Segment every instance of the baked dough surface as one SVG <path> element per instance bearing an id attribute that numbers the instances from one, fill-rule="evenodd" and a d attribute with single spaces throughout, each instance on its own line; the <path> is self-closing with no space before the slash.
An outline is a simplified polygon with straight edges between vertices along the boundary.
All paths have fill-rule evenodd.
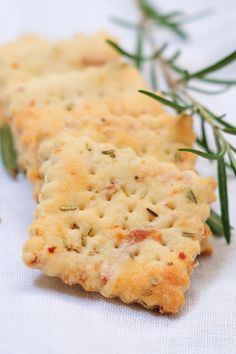
<path id="1" fill-rule="evenodd" d="M 208 231 L 204 223 L 209 215 L 209 204 L 215 200 L 215 180 L 210 177 L 201 177 L 192 171 L 180 171 L 174 164 L 158 162 L 153 156 L 138 157 L 130 148 L 120 149 L 111 144 L 97 143 L 87 136 L 75 137 L 64 132 L 55 139 L 50 154 L 42 166 L 44 181 L 39 203 L 35 212 L 35 219 L 30 228 L 31 236 L 24 246 L 23 257 L 25 264 L 31 267 L 41 269 L 46 275 L 59 277 L 67 284 L 79 284 L 88 291 L 96 291 L 107 297 L 118 297 L 126 303 L 138 302 L 148 308 L 156 308 L 165 313 L 177 313 L 184 302 L 184 292 L 189 286 L 189 275 L 195 264 L 195 258 L 200 252 L 200 241 L 206 238 Z"/>

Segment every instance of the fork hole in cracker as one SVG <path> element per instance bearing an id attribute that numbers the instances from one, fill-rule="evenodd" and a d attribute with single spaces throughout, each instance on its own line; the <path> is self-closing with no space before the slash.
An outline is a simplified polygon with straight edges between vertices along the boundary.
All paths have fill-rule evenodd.
<path id="1" fill-rule="evenodd" d="M 125 223 L 123 223 L 122 228 L 122 230 L 127 230 L 128 229 L 128 225 L 125 221 Z"/>
<path id="2" fill-rule="evenodd" d="M 72 222 L 70 225 L 70 229 L 73 230 L 79 230 L 80 229 L 79 225 L 75 222 Z"/>
<path id="3" fill-rule="evenodd" d="M 116 241 L 114 244 L 114 248 L 117 249 L 119 248 L 120 244 L 120 242 Z"/>
<path id="4" fill-rule="evenodd" d="M 106 200 L 109 201 L 111 201 L 112 197 L 112 195 L 108 195 L 107 197 L 106 195 Z"/>
<path id="5" fill-rule="evenodd" d="M 148 147 L 144 146 L 142 148 L 142 153 L 146 154 L 147 152 L 147 148 Z"/>
<path id="6" fill-rule="evenodd" d="M 132 260 L 140 254 L 140 253 L 139 249 L 136 249 L 132 251 L 129 253 L 129 255 Z"/>
<path id="7" fill-rule="evenodd" d="M 172 202 L 168 202 L 166 205 L 168 209 L 173 210 L 177 209 L 176 208 L 176 205 Z"/>
<path id="8" fill-rule="evenodd" d="M 175 220 L 173 219 L 168 221 L 167 222 L 167 223 L 165 227 L 168 228 L 172 228 L 174 225 Z"/>
<path id="9" fill-rule="evenodd" d="M 165 149 L 165 151 L 166 155 L 170 155 L 171 153 L 170 149 Z"/>
<path id="10" fill-rule="evenodd" d="M 150 201 L 152 205 L 157 205 L 158 201 L 155 197 L 152 197 Z"/>
<path id="11" fill-rule="evenodd" d="M 133 213 L 135 206 L 135 204 L 129 204 L 128 207 L 128 211 L 129 213 Z"/>
<path id="12" fill-rule="evenodd" d="M 89 172 L 91 175 L 95 175 L 96 173 L 96 171 L 94 167 L 90 167 Z"/>
<path id="13" fill-rule="evenodd" d="M 83 211 L 86 207 L 85 203 L 80 203 L 78 206 L 79 210 Z"/>
<path id="14" fill-rule="evenodd" d="M 156 221 L 156 216 L 151 214 L 148 214 L 148 221 L 152 223 L 155 219 Z"/>
<path id="15" fill-rule="evenodd" d="M 98 217 L 101 219 L 103 219 L 105 215 L 104 210 L 103 212 L 102 210 L 98 212 Z"/>
<path id="16" fill-rule="evenodd" d="M 137 189 L 135 188 L 131 189 L 129 190 L 131 191 L 129 191 L 131 195 L 135 195 L 137 193 Z"/>

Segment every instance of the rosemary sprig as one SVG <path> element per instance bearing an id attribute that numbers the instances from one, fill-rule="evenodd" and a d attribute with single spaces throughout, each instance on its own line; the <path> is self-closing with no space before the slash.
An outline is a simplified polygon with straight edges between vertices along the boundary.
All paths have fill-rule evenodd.
<path id="1" fill-rule="evenodd" d="M 1 159 L 5 168 L 12 177 L 15 177 L 17 173 L 18 169 L 17 164 L 17 158 L 16 151 L 14 147 L 14 144 L 10 128 L 6 123 L 5 125 L 1 126 L 0 129 L 0 149 Z"/>
<path id="2" fill-rule="evenodd" d="M 186 93 L 185 94 L 185 99 L 189 99 L 189 104 L 184 106 L 182 103 L 181 107 L 182 111 L 187 110 L 191 107 L 191 111 L 202 120 L 210 125 L 212 129 L 216 142 L 217 152 L 209 152 L 208 143 L 205 146 L 204 139 L 207 139 L 205 131 L 205 138 L 201 140 L 204 151 L 191 148 L 183 148 L 178 150 L 183 151 L 188 151 L 210 160 L 217 160 L 217 167 L 219 191 L 222 223 L 224 231 L 224 235 L 227 242 L 230 243 L 231 233 L 229 217 L 228 195 L 227 188 L 226 163 L 225 156 L 227 152 L 230 160 L 230 165 L 235 175 L 235 151 L 227 140 L 226 140 L 224 135 L 225 129 L 220 127 L 217 123 L 219 122 L 219 118 L 217 118 L 211 114 L 199 103 L 196 100 Z M 178 101 L 173 101 L 162 99 L 164 98 L 160 96 L 146 91 L 139 91 L 174 109 L 178 112 L 180 107 Z M 235 131 L 235 127 L 228 128 L 233 134 Z"/>
<path id="3" fill-rule="evenodd" d="M 158 50 L 153 39 L 155 25 L 169 29 L 180 37 L 186 38 L 187 34 L 183 30 L 182 26 L 184 22 L 175 20 L 178 16 L 183 19 L 183 14 L 178 12 L 163 14 L 146 0 L 135 0 L 140 12 L 140 22 L 131 29 L 143 31 L 143 41 L 146 40 L 145 44 L 151 50 L 151 54 L 147 56 L 137 51 L 133 54 L 128 52 L 116 44 L 110 42 L 110 44 L 125 56 L 135 63 L 139 62 L 139 68 L 144 62 L 151 67 L 149 71 L 154 90 L 156 90 L 157 82 L 157 77 L 154 70 L 154 66 L 161 69 L 164 74 L 166 90 L 158 95 L 152 92 L 141 90 L 139 92 L 148 96 L 175 110 L 179 113 L 183 112 L 187 112 L 200 119 L 201 127 L 201 137 L 197 137 L 197 142 L 201 149 L 190 148 L 180 149 L 182 151 L 188 151 L 210 160 L 216 160 L 217 164 L 217 169 L 220 201 L 221 217 L 212 211 L 208 223 L 214 233 L 219 235 L 224 233 L 226 241 L 230 243 L 231 231 L 229 218 L 229 214 L 226 167 L 232 171 L 236 177 L 236 149 L 226 138 L 227 134 L 236 134 L 236 127 L 224 119 L 226 115 L 217 115 L 204 105 L 199 102 L 192 96 L 192 92 L 198 92 L 202 94 L 219 94 L 229 89 L 236 84 L 236 79 L 221 79 L 209 76 L 236 60 L 236 50 L 212 64 L 191 73 L 188 69 L 179 66 L 176 62 L 181 53 L 178 49 L 170 58 L 165 55 L 166 43 Z M 192 84 L 192 81 L 196 81 L 201 84 L 208 85 L 218 85 L 224 87 L 217 90 L 209 90 Z M 209 132 L 206 128 L 206 125 L 210 127 L 216 143 L 215 149 L 210 148 L 209 140 Z"/>
<path id="4" fill-rule="evenodd" d="M 176 35 L 182 39 L 187 39 L 187 34 L 183 29 L 180 20 L 177 20 L 181 17 L 183 17 L 183 13 L 178 11 L 176 11 L 169 13 L 164 14 L 152 6 L 150 2 L 146 0 L 140 0 L 138 1 L 137 2 L 139 7 L 144 17 L 148 19 L 153 23 L 159 26 L 166 28 L 171 31 L 175 33 Z"/>

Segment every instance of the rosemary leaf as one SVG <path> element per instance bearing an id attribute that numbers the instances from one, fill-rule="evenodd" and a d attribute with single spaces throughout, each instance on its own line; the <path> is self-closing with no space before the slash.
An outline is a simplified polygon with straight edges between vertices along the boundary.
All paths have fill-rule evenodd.
<path id="1" fill-rule="evenodd" d="M 139 90 L 139 92 L 152 98 L 160 102 L 165 105 L 170 107 L 176 110 L 181 113 L 189 108 L 189 106 L 183 106 L 173 101 L 168 100 L 160 96 L 148 91 L 143 90 Z"/>
<path id="2" fill-rule="evenodd" d="M 130 53 L 121 47 L 111 40 L 109 39 L 106 40 L 106 43 L 110 45 L 112 47 L 119 53 L 128 58 L 133 60 L 137 67 L 137 63 L 139 63 L 140 64 L 145 61 L 152 61 L 160 56 L 166 48 L 168 44 L 164 44 L 150 56 L 142 56 L 141 53 L 141 38 L 137 37 L 138 38 L 137 41 L 136 50 L 137 50 L 135 54 Z"/>
<path id="3" fill-rule="evenodd" d="M 164 43 L 163 45 L 150 56 L 150 60 L 153 60 L 158 58 L 165 50 L 168 46 L 168 43 Z"/>
<path id="4" fill-rule="evenodd" d="M 112 22 L 122 27 L 129 29 L 136 30 L 138 29 L 138 25 L 129 21 L 122 19 L 121 19 L 117 17 L 112 17 L 110 18 L 111 22 Z"/>
<path id="5" fill-rule="evenodd" d="M 170 12 L 169 14 L 163 16 L 163 18 L 167 20 L 173 18 L 173 17 L 177 17 L 184 16 L 184 12 L 180 11 L 172 11 L 174 12 Z"/>
<path id="6" fill-rule="evenodd" d="M 232 62 L 236 60 L 236 50 L 234 51 L 222 59 L 211 65 L 193 73 L 188 74 L 184 79 L 184 81 L 189 81 L 190 79 L 197 78 L 201 78 L 208 74 L 212 72 L 214 72 L 224 67 Z"/>
<path id="7" fill-rule="evenodd" d="M 221 79 L 207 78 L 201 78 L 201 81 L 205 82 L 210 83 L 221 85 L 236 85 L 236 80 L 225 79 Z"/>
<path id="8" fill-rule="evenodd" d="M 142 67 L 142 51 L 143 47 L 142 40 L 142 31 L 140 28 L 137 32 L 136 39 L 136 51 L 135 66 L 140 70 Z"/>
<path id="9" fill-rule="evenodd" d="M 206 147 L 201 139 L 199 137 L 196 139 L 196 143 L 200 146 L 206 149 Z M 232 169 L 233 171 L 233 167 L 230 163 L 226 162 L 225 163 L 226 167 Z M 212 154 L 214 154 L 214 153 L 209 147 L 208 145 L 208 151 L 206 151 Z M 235 169 L 236 167 L 236 160 L 235 162 Z M 213 160 L 209 160 L 210 163 Z M 229 151 L 226 152 L 229 154 Z M 231 153 L 231 150 L 230 151 Z M 233 158 L 233 155 L 232 156 Z"/>
<path id="10" fill-rule="evenodd" d="M 216 213 L 215 211 L 211 210 L 210 212 L 210 216 L 207 220 L 207 223 L 211 230 L 215 236 L 222 236 L 224 233 L 224 231 L 221 216 Z"/>
<path id="11" fill-rule="evenodd" d="M 217 161 L 217 165 L 218 179 L 219 187 L 220 205 L 221 209 L 222 221 L 224 231 L 224 235 L 227 242 L 228 243 L 230 243 L 231 235 L 229 216 L 228 200 L 227 181 L 226 168 L 224 158 L 222 155 Z M 219 151 L 223 150 L 222 149 L 221 144 L 217 135 L 218 134 L 215 134 L 215 138 L 218 150 Z"/>
<path id="12" fill-rule="evenodd" d="M 187 77 L 189 74 L 187 70 L 182 68 L 179 66 L 175 64 L 171 61 L 170 60 L 166 60 L 165 62 L 170 65 L 171 68 L 177 73 L 183 75 L 183 77 Z M 181 81 L 182 77 L 181 79 L 178 81 Z"/>
<path id="13" fill-rule="evenodd" d="M 207 140 L 206 132 L 205 127 L 205 120 L 203 119 L 201 119 L 201 125 L 202 139 L 202 143 L 208 154 L 210 152 Z"/>
<path id="14" fill-rule="evenodd" d="M 236 135 L 236 128 L 232 127 L 227 127 L 229 128 L 224 128 L 223 131 L 230 134 L 235 135 Z"/>
<path id="15" fill-rule="evenodd" d="M 235 127 L 231 124 L 219 117 L 214 117 L 213 119 L 215 120 L 222 125 L 227 128 L 231 128 L 235 129 Z"/>
<path id="16" fill-rule="evenodd" d="M 189 190 L 186 194 L 186 198 L 190 201 L 196 204 L 197 204 L 197 200 L 195 195 L 192 190 Z"/>
<path id="17" fill-rule="evenodd" d="M 204 107 L 204 108 L 212 118 L 220 124 L 228 128 L 236 128 L 233 125 L 224 120 L 224 119 L 226 115 L 224 114 L 223 114 L 219 116 L 218 116 L 208 109 Z"/>
<path id="18" fill-rule="evenodd" d="M 1 157 L 3 164 L 5 168 L 12 177 L 15 177 L 17 173 L 18 169 L 17 164 L 17 156 L 10 127 L 7 124 L 1 127 L 0 128 L 0 143 Z"/>
<path id="19" fill-rule="evenodd" d="M 231 149 L 228 148 L 227 151 L 228 156 L 230 161 L 230 165 L 232 169 L 232 172 L 233 170 L 235 177 L 236 175 L 236 159 L 235 159 L 233 154 L 231 150 Z"/>
<path id="20" fill-rule="evenodd" d="M 130 53 L 125 50 L 118 45 L 113 41 L 109 39 L 107 39 L 106 42 L 108 44 L 112 47 L 119 53 L 135 61 L 137 61 L 137 55 L 133 54 Z M 142 59 L 140 58 L 139 58 L 140 60 Z"/>
<path id="21" fill-rule="evenodd" d="M 158 88 L 158 83 L 156 71 L 155 65 L 152 63 L 151 62 L 149 70 L 150 80 L 151 85 L 154 91 L 156 91 Z"/>
<path id="22" fill-rule="evenodd" d="M 173 64 L 179 57 L 181 54 L 181 52 L 182 51 L 178 50 L 168 59 L 168 63 L 171 64 Z"/>
<path id="23" fill-rule="evenodd" d="M 191 148 L 182 148 L 178 149 L 180 151 L 184 151 L 191 152 L 197 155 L 210 160 L 217 160 L 221 157 L 224 156 L 225 152 L 226 152 L 226 148 L 224 146 L 219 152 L 215 154 L 204 152 L 200 150 L 198 150 Z"/>
<path id="24" fill-rule="evenodd" d="M 188 23 L 201 19 L 202 19 L 210 15 L 211 13 L 210 9 L 206 9 L 206 10 L 201 11 L 191 15 L 187 16 L 183 19 L 182 18 L 181 23 L 182 25 Z"/>
<path id="25" fill-rule="evenodd" d="M 218 95 L 223 93 L 227 91 L 231 86 L 231 85 L 227 84 L 229 85 L 224 85 L 226 86 L 221 89 L 212 91 L 213 90 L 208 90 L 200 88 L 190 85 L 189 84 L 187 88 L 189 89 L 189 90 L 203 94 L 212 95 Z"/>
<path id="26" fill-rule="evenodd" d="M 198 145 L 206 149 L 206 147 L 204 145 L 203 141 L 198 137 L 197 136 L 196 142 Z M 231 169 L 232 169 L 232 167 L 229 163 L 225 162 L 226 166 Z M 212 154 L 214 154 L 214 153 L 209 147 L 208 145 L 208 152 Z M 212 162 L 212 160 L 209 160 L 209 162 Z"/>

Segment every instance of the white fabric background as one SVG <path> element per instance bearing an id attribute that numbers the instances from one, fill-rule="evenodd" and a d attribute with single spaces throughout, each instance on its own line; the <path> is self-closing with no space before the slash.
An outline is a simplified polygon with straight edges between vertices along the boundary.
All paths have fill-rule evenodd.
<path id="1" fill-rule="evenodd" d="M 0 354 L 94 354 L 157 354 L 177 353 L 186 354 L 236 353 L 236 237 L 235 230 L 231 246 L 227 246 L 223 239 L 214 239 L 214 253 L 212 257 L 201 257 L 199 266 L 193 274 L 191 287 L 187 294 L 186 305 L 178 316 L 164 317 L 142 309 L 138 306 L 125 306 L 118 301 L 108 301 L 98 295 L 86 293 L 77 286 L 70 287 L 62 284 L 59 280 L 48 278 L 39 272 L 28 269 L 21 263 L 21 247 L 27 236 L 27 228 L 31 221 L 34 205 L 32 201 L 30 187 L 22 176 L 12 182 L 1 168 L 0 173 L 0 216 L 2 220 L 0 230 Z M 78 30 L 90 33 L 104 27 L 120 36 L 124 44 L 128 46 L 132 39 L 126 31 L 117 28 L 107 21 L 109 15 L 114 14 L 135 20 L 136 13 L 132 5 L 132 0 L 104 0 L 96 1 L 70 0 L 58 1 L 9 0 L 5 2 L 1 1 L 0 22 L 1 26 L 0 39 L 5 40 L 27 31 L 35 31 L 56 37 L 69 35 Z M 182 0 L 159 1 L 165 9 L 184 9 L 188 13 L 210 7 L 214 10 L 211 17 L 188 26 L 191 33 L 193 43 L 186 44 L 182 62 L 193 69 L 220 57 L 236 48 L 236 0 L 200 0 L 196 1 Z M 223 95 L 208 98 L 207 103 L 219 113 L 228 113 L 230 119 L 236 124 L 235 89 Z M 236 226 L 236 184 L 232 177 L 229 185 L 232 223 Z M 206 162 L 201 162 L 199 166 L 203 174 L 214 174 L 214 169 Z M 222 75 L 236 78 L 236 64 L 232 64 Z M 183 44 L 172 41 L 173 47 Z"/>

